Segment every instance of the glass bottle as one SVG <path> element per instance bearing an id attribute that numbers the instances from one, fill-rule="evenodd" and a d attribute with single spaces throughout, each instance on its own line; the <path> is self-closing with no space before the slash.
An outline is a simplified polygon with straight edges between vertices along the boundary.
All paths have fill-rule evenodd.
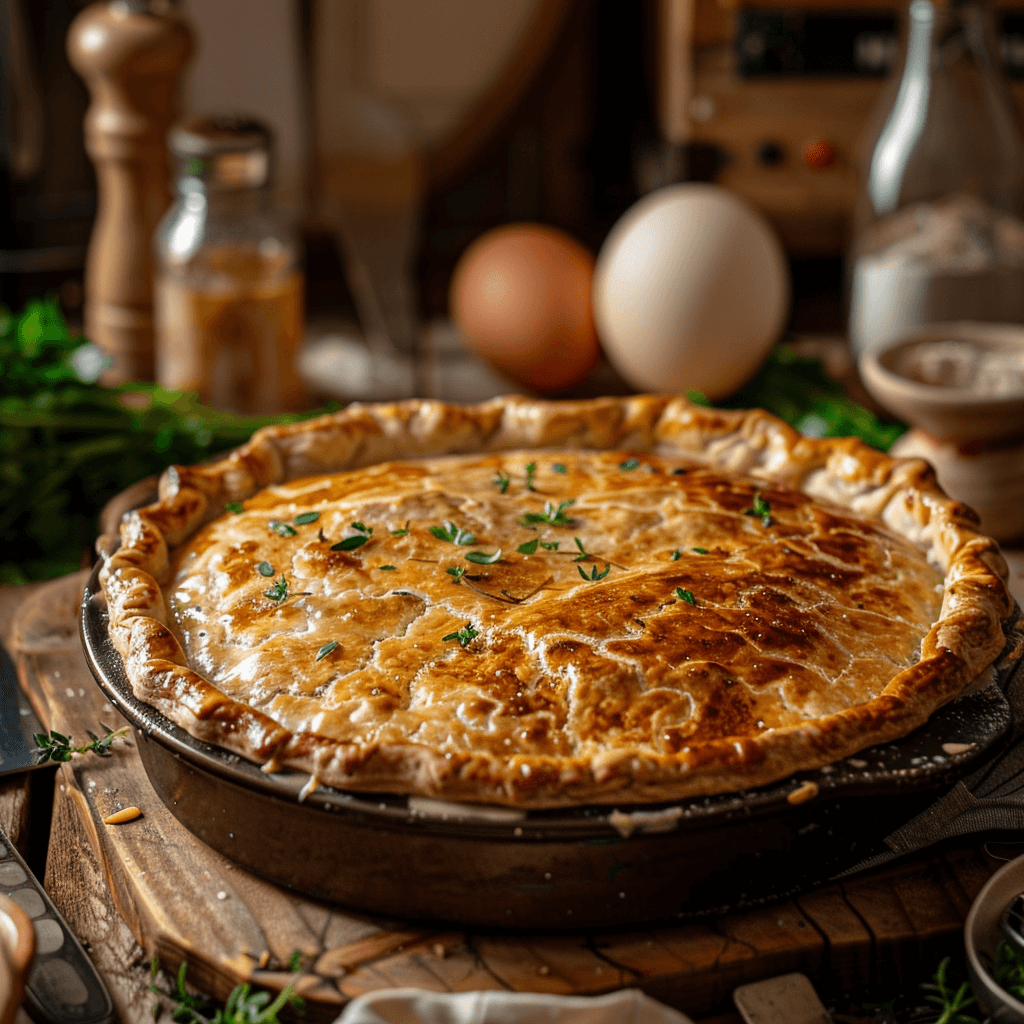
<path id="1" fill-rule="evenodd" d="M 896 86 L 885 95 L 866 170 L 852 251 L 850 339 L 855 352 L 887 347 L 925 323 L 962 320 L 1024 323 L 1024 146 L 998 62 L 991 11 L 985 2 L 913 0 L 909 6 L 904 57 Z"/>
<path id="2" fill-rule="evenodd" d="M 205 118 L 184 123 L 171 130 L 169 144 L 175 162 L 177 198 L 156 231 L 156 371 L 158 383 L 173 389 L 197 392 L 204 404 L 232 413 L 273 413 L 303 408 L 305 395 L 294 363 L 303 332 L 303 282 L 295 237 L 275 213 L 270 193 L 271 141 L 269 131 L 258 122 L 231 118 Z"/>

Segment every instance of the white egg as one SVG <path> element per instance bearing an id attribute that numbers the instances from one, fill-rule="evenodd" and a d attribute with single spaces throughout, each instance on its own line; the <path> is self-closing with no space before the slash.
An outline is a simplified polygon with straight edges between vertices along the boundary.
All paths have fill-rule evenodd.
<path id="1" fill-rule="evenodd" d="M 713 184 L 675 184 L 652 193 L 631 207 L 613 227 L 599 254 L 594 279 L 593 306 L 599 337 L 609 360 L 628 382 L 639 389 L 659 392 L 699 390 L 712 400 L 732 394 L 756 372 L 782 330 L 788 310 L 790 289 L 788 266 L 780 243 L 769 223 L 734 194 Z"/>

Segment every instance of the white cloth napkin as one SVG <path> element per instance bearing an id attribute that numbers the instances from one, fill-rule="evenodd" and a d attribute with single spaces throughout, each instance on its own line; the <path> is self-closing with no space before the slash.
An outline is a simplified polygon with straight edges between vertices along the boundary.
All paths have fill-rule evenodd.
<path id="1" fill-rule="evenodd" d="M 411 988 L 381 990 L 361 996 L 349 1003 L 334 1024 L 693 1024 L 691 1018 L 656 1001 L 636 989 L 627 989 L 601 996 L 567 996 L 499 991 L 475 991 L 460 993 L 434 993 Z"/>

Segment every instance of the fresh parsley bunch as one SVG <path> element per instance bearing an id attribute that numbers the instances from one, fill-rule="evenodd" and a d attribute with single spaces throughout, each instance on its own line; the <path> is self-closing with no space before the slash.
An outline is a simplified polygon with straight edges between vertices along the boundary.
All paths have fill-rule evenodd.
<path id="1" fill-rule="evenodd" d="M 808 435 L 816 437 L 855 436 L 881 451 L 887 451 L 906 430 L 906 425 L 898 422 L 883 422 L 868 409 L 846 396 L 842 386 L 828 377 L 819 361 L 796 354 L 789 346 L 782 344 L 775 348 L 758 374 L 736 395 L 724 403 L 726 407 L 741 409 L 760 407 L 767 410 Z"/>
<path id="2" fill-rule="evenodd" d="M 117 492 L 175 462 L 192 463 L 244 442 L 257 427 L 302 416 L 256 417 L 224 415 L 202 405 L 195 394 L 172 391 L 145 382 L 106 388 L 95 382 L 104 366 L 103 354 L 83 338 L 72 336 L 54 299 L 32 302 L 19 316 L 0 305 L 0 583 L 17 583 L 54 577 L 79 568 L 82 554 L 95 537 L 97 516 L 104 503 Z"/>

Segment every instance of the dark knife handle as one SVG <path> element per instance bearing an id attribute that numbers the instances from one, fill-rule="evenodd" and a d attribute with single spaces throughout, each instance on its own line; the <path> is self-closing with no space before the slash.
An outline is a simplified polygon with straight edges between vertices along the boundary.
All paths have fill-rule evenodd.
<path id="1" fill-rule="evenodd" d="M 108 992 L 84 950 L 37 880 L 0 829 L 0 891 L 20 906 L 32 920 L 36 944 L 35 958 L 25 986 L 25 1002 L 30 1015 L 42 1024 L 105 1024 L 113 1019 L 114 1008 Z"/>

